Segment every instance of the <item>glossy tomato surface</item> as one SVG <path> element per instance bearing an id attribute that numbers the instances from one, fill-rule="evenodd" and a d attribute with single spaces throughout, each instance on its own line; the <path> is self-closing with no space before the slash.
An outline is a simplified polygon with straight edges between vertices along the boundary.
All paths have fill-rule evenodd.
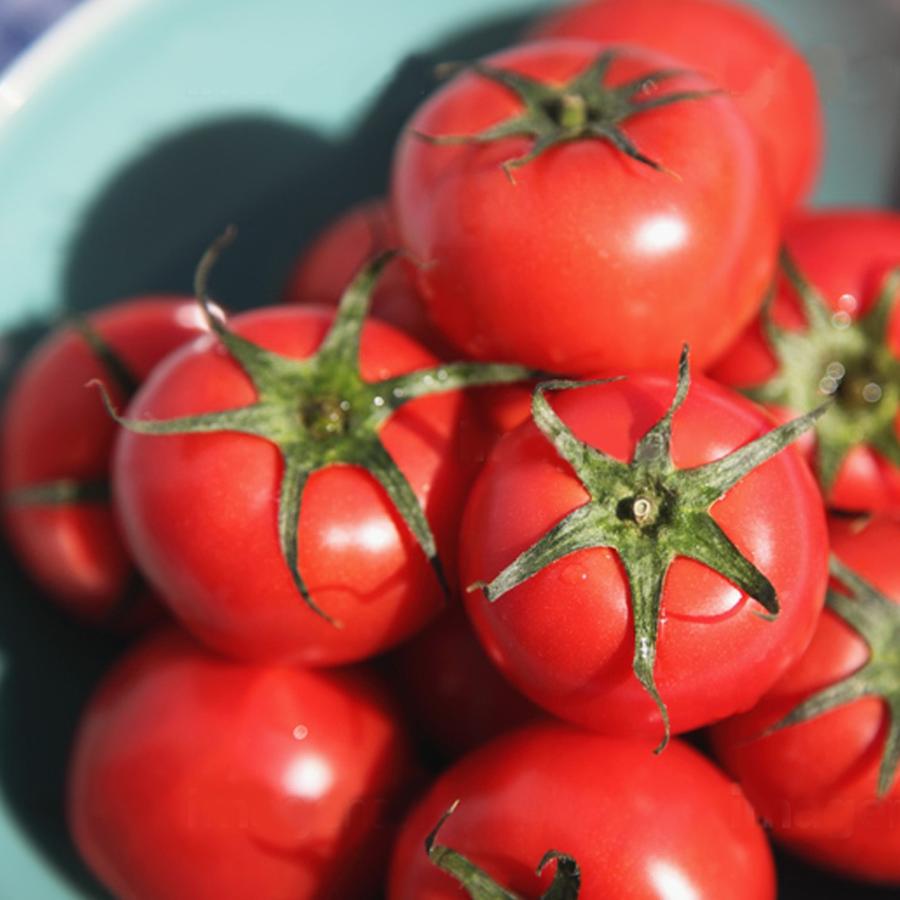
<path id="1" fill-rule="evenodd" d="M 710 509 L 712 516 L 739 550 L 767 576 L 775 588 L 781 609 L 774 622 L 763 619 L 760 606 L 725 578 L 693 559 L 675 558 L 663 585 L 655 678 L 676 734 L 749 708 L 807 646 L 822 606 L 827 576 L 827 538 L 822 501 L 808 467 L 798 452 L 790 447 L 747 475 Z M 629 589 L 620 560 L 613 549 L 580 550 L 554 562 L 490 604 L 480 590 L 466 594 L 466 607 L 491 658 L 525 695 L 558 716 L 604 733 L 661 737 L 662 727 L 657 707 L 632 672 L 634 641 Z M 526 423 L 502 438 L 494 448 L 471 493 L 461 529 L 461 584 L 488 582 L 560 520 L 590 498 L 575 475 L 533 423 Z M 648 374 L 554 395 L 551 405 L 579 439 L 623 461 L 630 461 L 637 441 L 666 412 L 676 388 L 672 379 Z M 695 378 L 685 401 L 674 417 L 671 448 L 676 468 L 690 468 L 720 458 L 772 429 L 769 420 L 747 401 L 705 379 Z"/>
<path id="2" fill-rule="evenodd" d="M 847 209 L 807 213 L 796 217 L 787 227 L 784 237 L 785 245 L 805 279 L 816 288 L 831 309 L 856 321 L 871 309 L 889 271 L 900 264 L 900 215 L 881 210 Z M 848 509 L 900 513 L 900 469 L 870 447 L 860 444 L 846 457 L 827 496 L 832 506 Z M 756 320 L 746 331 L 710 374 L 724 384 L 740 389 L 752 387 L 768 381 L 777 371 L 777 361 L 764 334 L 761 322 Z M 796 292 L 782 275 L 772 307 L 772 318 L 783 327 L 803 331 L 807 326 Z M 900 359 L 900 317 L 895 299 L 888 326 L 887 347 L 893 356 Z M 775 409 L 781 418 L 805 411 Z M 900 441 L 900 417 L 895 417 L 895 431 Z M 885 390 L 883 402 L 890 402 L 891 392 Z"/>
<path id="3" fill-rule="evenodd" d="M 143 618 L 151 601 L 145 589 L 133 590 L 134 568 L 121 538 L 104 485 L 108 486 L 111 452 L 118 427 L 105 410 L 92 381 L 101 380 L 120 405 L 128 399 L 82 335 L 72 326 L 55 332 L 39 346 L 18 375 L 5 405 L 0 442 L 0 475 L 5 496 L 4 521 L 7 534 L 25 568 L 46 593 L 79 619 L 98 624 L 123 624 Z M 134 381 L 141 382 L 165 355 L 206 330 L 200 313 L 188 298 L 146 296 L 123 302 L 89 317 L 89 325 L 125 365 Z M 15 491 L 64 481 L 89 487 L 97 495 L 88 500 L 46 503 L 14 501 Z"/>
<path id="4" fill-rule="evenodd" d="M 743 4 L 732 0 L 593 0 L 559 11 L 538 24 L 533 34 L 538 38 L 587 38 L 607 43 L 635 44 L 670 56 L 705 75 L 728 92 L 761 139 L 774 170 L 776 186 L 785 211 L 797 205 L 811 189 L 820 162 L 822 139 L 822 114 L 813 72 L 797 48 L 770 22 Z"/>
<path id="5" fill-rule="evenodd" d="M 393 854 L 388 897 L 393 900 L 450 900 L 464 895 L 457 882 L 429 862 L 423 842 L 450 804 L 459 799 L 459 807 L 438 833 L 438 842 L 461 853 L 488 872 L 499 884 L 523 897 L 536 898 L 552 879 L 552 864 L 540 879 L 533 872 L 547 850 L 553 849 L 575 857 L 582 871 L 581 899 L 592 900 L 609 897 L 642 900 L 669 900 L 682 897 L 697 900 L 768 900 L 775 897 L 774 871 L 767 841 L 741 791 L 698 753 L 675 740 L 660 757 L 653 754 L 651 744 L 588 734 L 558 723 L 545 723 L 508 734 L 468 756 L 442 775 L 412 812 L 403 827 Z"/>
<path id="6" fill-rule="evenodd" d="M 281 554 L 277 528 L 281 457 L 275 445 L 262 438 L 235 433 L 146 436 L 123 431 L 115 457 L 115 496 L 129 543 L 141 566 L 185 627 L 219 651 L 244 658 L 267 658 L 326 665 L 361 659 L 392 646 L 421 628 L 441 607 L 442 593 L 430 565 L 380 485 L 362 468 L 332 465 L 311 475 L 303 496 L 298 532 L 299 566 L 314 601 L 344 627 L 336 627 L 305 606 Z M 466 435 L 467 402 L 458 392 L 422 398 L 404 405 L 379 432 L 388 452 L 406 476 L 426 514 L 449 572 L 454 563 L 458 518 L 475 462 Z M 256 400 L 256 392 L 246 375 L 211 336 L 190 345 L 167 361 L 142 388 L 127 413 L 134 418 L 162 419 L 243 406 Z M 266 349 L 298 360 L 315 352 L 332 321 L 332 313 L 321 308 L 283 306 L 244 314 L 231 320 L 235 332 Z M 370 381 L 434 365 L 435 359 L 412 340 L 386 324 L 371 319 L 364 327 L 361 342 L 361 376 Z"/>
<path id="7" fill-rule="evenodd" d="M 706 366 L 721 354 L 759 308 L 774 268 L 778 216 L 766 169 L 753 136 L 731 101 L 720 95 L 685 101 L 635 115 L 621 128 L 641 151 L 666 169 L 660 172 L 629 158 L 603 139 L 576 140 L 554 147 L 508 176 L 501 165 L 527 152 L 533 140 L 515 137 L 480 145 L 436 145 L 417 136 L 468 135 L 520 114 L 523 103 L 509 90 L 476 74 L 462 72 L 417 110 L 395 152 L 390 199 L 403 246 L 424 263 L 417 281 L 433 321 L 453 342 L 473 357 L 515 360 L 546 370 L 578 374 L 674 365 L 685 340 L 691 344 L 697 366 Z M 518 47 L 487 59 L 491 63 L 559 86 L 586 68 L 601 51 L 589 42 L 551 42 Z M 672 65 L 671 61 L 640 50 L 621 51 L 606 80 L 612 86 Z M 647 89 L 658 93 L 710 89 L 710 83 L 698 76 L 684 74 Z"/>
<path id="8" fill-rule="evenodd" d="M 336 305 L 346 287 L 363 264 L 380 252 L 399 248 L 399 240 L 385 200 L 375 199 L 354 206 L 326 227 L 298 259 L 289 277 L 284 297 L 287 302 Z M 377 286 L 372 297 L 372 315 L 411 335 L 438 355 L 448 352 L 446 344 L 428 319 L 424 305 L 416 290 L 411 261 L 388 267 Z"/>
<path id="9" fill-rule="evenodd" d="M 119 900 L 195 900 L 199 898 L 290 900 L 375 896 L 398 815 L 398 801 L 405 795 L 413 768 L 408 744 L 391 706 L 374 682 L 360 672 L 319 673 L 292 667 L 239 664 L 212 654 L 173 629 L 148 639 L 118 664 L 99 687 L 82 719 L 70 765 L 69 820 L 78 849 L 97 875 Z"/>
<path id="10" fill-rule="evenodd" d="M 397 650 L 390 664 L 397 690 L 417 729 L 443 758 L 453 759 L 485 743 L 492 738 L 539 715 L 539 711 L 505 680 L 486 655 L 461 607 L 454 605 L 420 634 Z"/>
<path id="11" fill-rule="evenodd" d="M 763 737 L 763 733 L 811 695 L 846 678 L 866 663 L 870 651 L 858 633 L 831 610 L 826 609 L 809 649 L 751 712 L 718 725 L 711 733 L 718 757 L 741 783 L 755 808 L 769 823 L 777 839 L 796 852 L 824 866 L 861 878 L 900 884 L 900 783 L 896 779 L 887 794 L 879 799 L 876 792 L 889 712 L 879 697 L 866 697 Z M 863 522 L 833 518 L 829 524 L 833 551 L 839 559 L 893 602 L 900 603 L 900 524 L 883 518 Z"/>

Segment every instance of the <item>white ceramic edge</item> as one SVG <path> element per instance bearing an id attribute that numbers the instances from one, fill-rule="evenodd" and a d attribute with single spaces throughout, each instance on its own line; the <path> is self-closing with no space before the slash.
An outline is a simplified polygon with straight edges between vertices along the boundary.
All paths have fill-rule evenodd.
<path id="1" fill-rule="evenodd" d="M 7 125 L 32 95 L 55 75 L 86 46 L 122 18 L 150 0 L 85 0 L 66 13 L 4 70 L 0 72 L 0 129 Z"/>

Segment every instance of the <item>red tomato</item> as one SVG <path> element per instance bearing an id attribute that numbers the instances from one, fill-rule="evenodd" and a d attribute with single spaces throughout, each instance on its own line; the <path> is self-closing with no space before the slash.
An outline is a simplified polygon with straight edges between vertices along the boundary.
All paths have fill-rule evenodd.
<path id="1" fill-rule="evenodd" d="M 799 397 L 809 396 L 809 406 L 826 397 L 821 388 L 830 366 L 838 364 L 848 373 L 834 392 L 836 410 L 830 419 L 841 443 L 846 435 L 850 443 L 836 473 L 823 485 L 830 505 L 853 510 L 900 512 L 900 317 L 893 312 L 898 294 L 884 298 L 893 304 L 883 335 L 876 339 L 861 334 L 860 327 L 885 289 L 887 274 L 900 264 L 900 215 L 876 210 L 834 210 L 802 215 L 792 222 L 785 233 L 785 246 L 803 278 L 818 292 L 826 323 L 817 331 L 817 340 L 801 342 L 805 352 L 789 347 L 788 359 L 796 371 L 791 386 Z M 714 378 L 734 388 L 762 390 L 782 367 L 760 322 L 754 322 L 712 372 Z M 796 290 L 783 275 L 771 309 L 774 323 L 792 334 L 810 335 L 810 324 L 801 307 Z M 880 385 L 875 401 L 859 397 L 858 383 L 871 381 Z M 780 418 L 806 410 L 783 403 L 769 406 Z M 818 457 L 816 444 L 808 444 L 811 458 Z M 819 427 L 820 444 L 824 438 L 824 421 Z"/>
<path id="2" fill-rule="evenodd" d="M 607 43 L 632 43 L 672 57 L 709 76 L 712 81 L 727 90 L 760 138 L 772 162 L 779 195 L 786 211 L 798 204 L 809 192 L 819 165 L 822 140 L 822 116 L 814 76 L 807 62 L 785 35 L 752 9 L 730 0 L 592 0 L 551 15 L 534 30 L 535 38 L 586 38 Z"/>
<path id="3" fill-rule="evenodd" d="M 455 758 L 485 743 L 492 738 L 537 716 L 538 710 L 502 678 L 485 654 L 461 608 L 454 607 L 396 652 L 391 664 L 397 688 L 419 731 L 425 735 L 444 758 Z"/>
<path id="4" fill-rule="evenodd" d="M 285 301 L 295 303 L 315 303 L 335 306 L 350 280 L 364 263 L 379 252 L 399 248 L 399 240 L 385 200 L 377 199 L 354 206 L 326 228 L 298 260 L 285 288 Z M 428 318 L 424 304 L 415 286 L 415 274 L 412 261 L 402 261 L 386 269 L 373 293 L 371 314 L 413 337 L 439 358 L 452 359 L 456 355 Z M 501 434 L 529 415 L 530 391 L 523 387 L 511 386 L 477 389 L 472 396 L 487 429 L 490 433 Z"/>
<path id="5" fill-rule="evenodd" d="M 823 506 L 814 481 L 800 454 L 790 447 L 746 475 L 710 508 L 711 517 L 741 554 L 768 578 L 781 606 L 777 619 L 765 621 L 760 606 L 726 577 L 679 551 L 663 579 L 654 679 L 676 734 L 749 708 L 809 644 L 823 601 L 827 575 L 827 542 Z M 598 536 L 597 546 L 571 551 L 489 603 L 481 590 L 467 594 L 466 604 L 478 634 L 493 661 L 527 697 L 558 716 L 604 733 L 661 737 L 661 712 L 632 670 L 635 647 L 635 598 L 631 595 L 620 555 Z M 559 522 L 590 499 L 581 481 L 532 422 L 507 434 L 495 446 L 470 495 L 461 530 L 461 584 L 489 582 Z M 551 406 L 579 440 L 621 461 L 631 461 L 638 441 L 663 415 L 673 396 L 673 379 L 648 374 L 553 395 Z M 770 422 L 751 403 L 703 378 L 697 378 L 674 417 L 671 448 L 675 470 L 690 469 L 721 458 L 771 430 Z M 681 512 L 665 513 L 669 488 L 662 487 L 659 526 L 651 524 L 644 540 L 655 547 L 681 519 Z M 612 494 L 608 515 L 618 517 L 622 500 Z"/>
<path id="6" fill-rule="evenodd" d="M 350 280 L 364 263 L 380 252 L 398 248 L 399 241 L 385 201 L 378 199 L 356 205 L 330 224 L 301 255 L 290 275 L 285 291 L 285 301 L 290 302 L 336 305 Z M 439 356 L 447 355 L 447 346 L 427 317 L 423 303 L 417 293 L 412 272 L 405 266 L 395 265 L 386 270 L 375 291 L 372 300 L 372 315 L 408 333 Z"/>
<path id="7" fill-rule="evenodd" d="M 514 170 L 514 184 L 503 169 L 534 147 L 533 138 L 513 137 L 487 143 L 439 146 L 426 139 L 470 135 L 522 114 L 523 102 L 512 91 L 473 71 L 455 78 L 418 110 L 398 146 L 393 165 L 391 203 L 404 247 L 426 264 L 418 271 L 418 285 L 435 325 L 474 358 L 510 359 L 549 371 L 573 372 L 622 371 L 675 364 L 684 341 L 690 342 L 698 366 L 708 365 L 723 351 L 758 309 L 772 275 L 777 242 L 778 214 L 758 146 L 741 115 L 725 96 L 706 96 L 665 105 L 626 118 L 614 126 L 664 172 L 631 158 L 603 138 L 568 139 Z M 585 42 L 551 42 L 515 48 L 488 59 L 487 63 L 557 87 L 556 109 L 590 107 L 584 94 L 571 101 L 571 88 L 561 88 L 597 60 L 598 46 Z M 643 51 L 622 49 L 611 64 L 606 82 L 614 86 L 638 78 L 637 101 L 658 103 L 666 94 L 709 89 L 709 81 L 684 73 L 652 84 L 642 78 L 672 63 Z"/>
<path id="8" fill-rule="evenodd" d="M 277 446 L 261 437 L 233 432 L 148 436 L 123 430 L 114 460 L 116 497 L 124 527 L 136 559 L 182 623 L 210 646 L 231 655 L 327 665 L 362 659 L 394 645 L 421 628 L 442 606 L 441 589 L 424 555 L 382 488 L 370 474 L 353 465 L 331 465 L 314 473 L 303 491 L 298 534 L 299 569 L 316 604 L 344 626 L 339 628 L 317 615 L 303 602 L 280 550 L 278 528 L 279 490 L 284 467 Z M 395 412 L 379 432 L 385 448 L 410 484 L 449 565 L 454 560 L 457 522 L 475 462 L 459 424 L 468 415 L 466 402 L 458 392 L 416 399 Z M 131 419 L 162 419 L 236 408 L 255 402 L 258 393 L 244 372 L 212 337 L 194 342 L 170 358 L 145 384 L 127 413 Z M 322 308 L 288 306 L 255 311 L 233 318 L 231 327 L 243 338 L 290 359 L 306 359 L 317 350 L 334 317 Z M 432 365 L 437 361 L 408 337 L 375 319 L 363 326 L 360 357 L 362 378 L 371 382 Z"/>
<path id="9" fill-rule="evenodd" d="M 221 659 L 172 629 L 145 641 L 107 676 L 83 715 L 71 762 L 68 799 L 70 824 L 78 849 L 99 878 L 121 900 L 195 900 L 199 898 L 291 900 L 370 897 L 376 893 L 398 809 L 413 771 L 409 745 L 385 696 L 361 673 L 320 674 L 298 668 L 241 664 Z"/>
<path id="10" fill-rule="evenodd" d="M 485 389 L 474 395 L 483 419 L 490 434 L 497 438 L 531 418 L 531 388 L 522 386 L 512 385 Z"/>
<path id="11" fill-rule="evenodd" d="M 110 456 L 117 428 L 94 392 L 86 387 L 91 380 L 102 379 L 120 404 L 128 399 L 102 360 L 75 327 L 69 327 L 53 333 L 28 360 L 9 394 L 3 419 L 0 463 L 6 532 L 24 566 L 43 589 L 65 609 L 87 622 L 125 625 L 146 618 L 150 596 L 144 588 L 135 589 L 133 565 L 120 536 L 108 498 Z M 88 317 L 87 324 L 125 366 L 130 378 L 140 383 L 163 356 L 206 329 L 201 314 L 188 298 L 146 297 L 124 302 Z M 40 499 L 33 493 L 39 488 L 61 490 L 57 497 Z"/>
<path id="12" fill-rule="evenodd" d="M 755 808 L 769 823 L 776 838 L 792 850 L 824 866 L 861 878 L 900 884 L 900 783 L 895 776 L 887 793 L 879 798 L 877 788 L 891 713 L 879 696 L 863 696 L 801 723 L 763 734 L 809 697 L 859 672 L 871 657 L 868 646 L 859 633 L 831 609 L 826 609 L 808 650 L 751 712 L 720 724 L 711 732 L 717 755 L 742 784 Z M 833 552 L 845 565 L 896 604 L 900 604 L 900 566 L 896 555 L 900 542 L 900 523 L 879 518 L 866 523 L 834 518 L 829 522 Z M 893 676 L 897 684 L 897 661 L 893 661 Z"/>
<path id="13" fill-rule="evenodd" d="M 539 879 L 533 872 L 546 851 L 552 848 L 575 858 L 581 868 L 583 900 L 608 897 L 635 900 L 682 897 L 697 900 L 762 900 L 776 896 L 773 865 L 766 839 L 741 791 L 699 754 L 676 740 L 662 756 L 653 756 L 650 744 L 583 733 L 564 725 L 546 723 L 513 732 L 472 753 L 441 776 L 405 822 L 393 854 L 388 895 L 391 900 L 448 900 L 462 896 L 459 884 L 429 861 L 423 841 L 453 801 L 461 803 L 439 832 L 438 841 L 482 867 L 499 885 L 524 897 L 536 897 L 551 882 L 552 864 Z"/>

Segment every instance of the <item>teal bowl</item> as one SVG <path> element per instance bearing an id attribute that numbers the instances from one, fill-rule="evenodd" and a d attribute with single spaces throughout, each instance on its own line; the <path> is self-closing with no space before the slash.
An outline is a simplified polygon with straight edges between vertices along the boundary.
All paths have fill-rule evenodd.
<path id="1" fill-rule="evenodd" d="M 393 141 L 407 116 L 431 86 L 434 61 L 472 57 L 510 43 L 542 4 L 524 0 L 389 0 L 381 4 L 355 0 L 89 0 L 65 19 L 0 79 L 0 379 L 5 385 L 22 355 L 61 313 L 90 308 L 142 290 L 189 291 L 192 268 L 209 239 L 230 221 L 238 224 L 242 236 L 216 276 L 223 302 L 235 308 L 274 301 L 293 255 L 319 227 L 351 202 L 384 192 Z M 39 900 L 105 896 L 79 862 L 67 836 L 63 814 L 65 761 L 78 710 L 119 646 L 70 623 L 40 599 L 0 547 L 0 898 Z M 822 204 L 892 204 L 900 191 L 897 152 L 900 141 L 900 2 L 896 0 L 757 0 L 807 52 L 817 71 L 828 114 L 828 155 L 815 201 Z M 785 865 L 783 896 L 864 896 L 860 891 Z"/>

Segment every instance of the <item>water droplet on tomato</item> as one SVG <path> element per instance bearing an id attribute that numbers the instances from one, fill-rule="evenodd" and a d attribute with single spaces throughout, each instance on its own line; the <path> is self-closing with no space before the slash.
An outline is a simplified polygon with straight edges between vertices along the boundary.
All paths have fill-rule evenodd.
<path id="1" fill-rule="evenodd" d="M 862 395 L 864 400 L 869 403 L 876 403 L 881 399 L 883 392 L 881 386 L 875 382 L 871 382 L 866 384 L 862 391 Z"/>
<path id="2" fill-rule="evenodd" d="M 849 313 L 843 310 L 839 310 L 832 315 L 831 320 L 834 327 L 840 330 L 845 330 L 851 325 L 852 319 Z"/>
<path id="3" fill-rule="evenodd" d="M 299 724 L 293 729 L 292 734 L 293 738 L 299 741 L 304 740 L 308 736 L 309 732 L 308 728 L 304 724 Z"/>

